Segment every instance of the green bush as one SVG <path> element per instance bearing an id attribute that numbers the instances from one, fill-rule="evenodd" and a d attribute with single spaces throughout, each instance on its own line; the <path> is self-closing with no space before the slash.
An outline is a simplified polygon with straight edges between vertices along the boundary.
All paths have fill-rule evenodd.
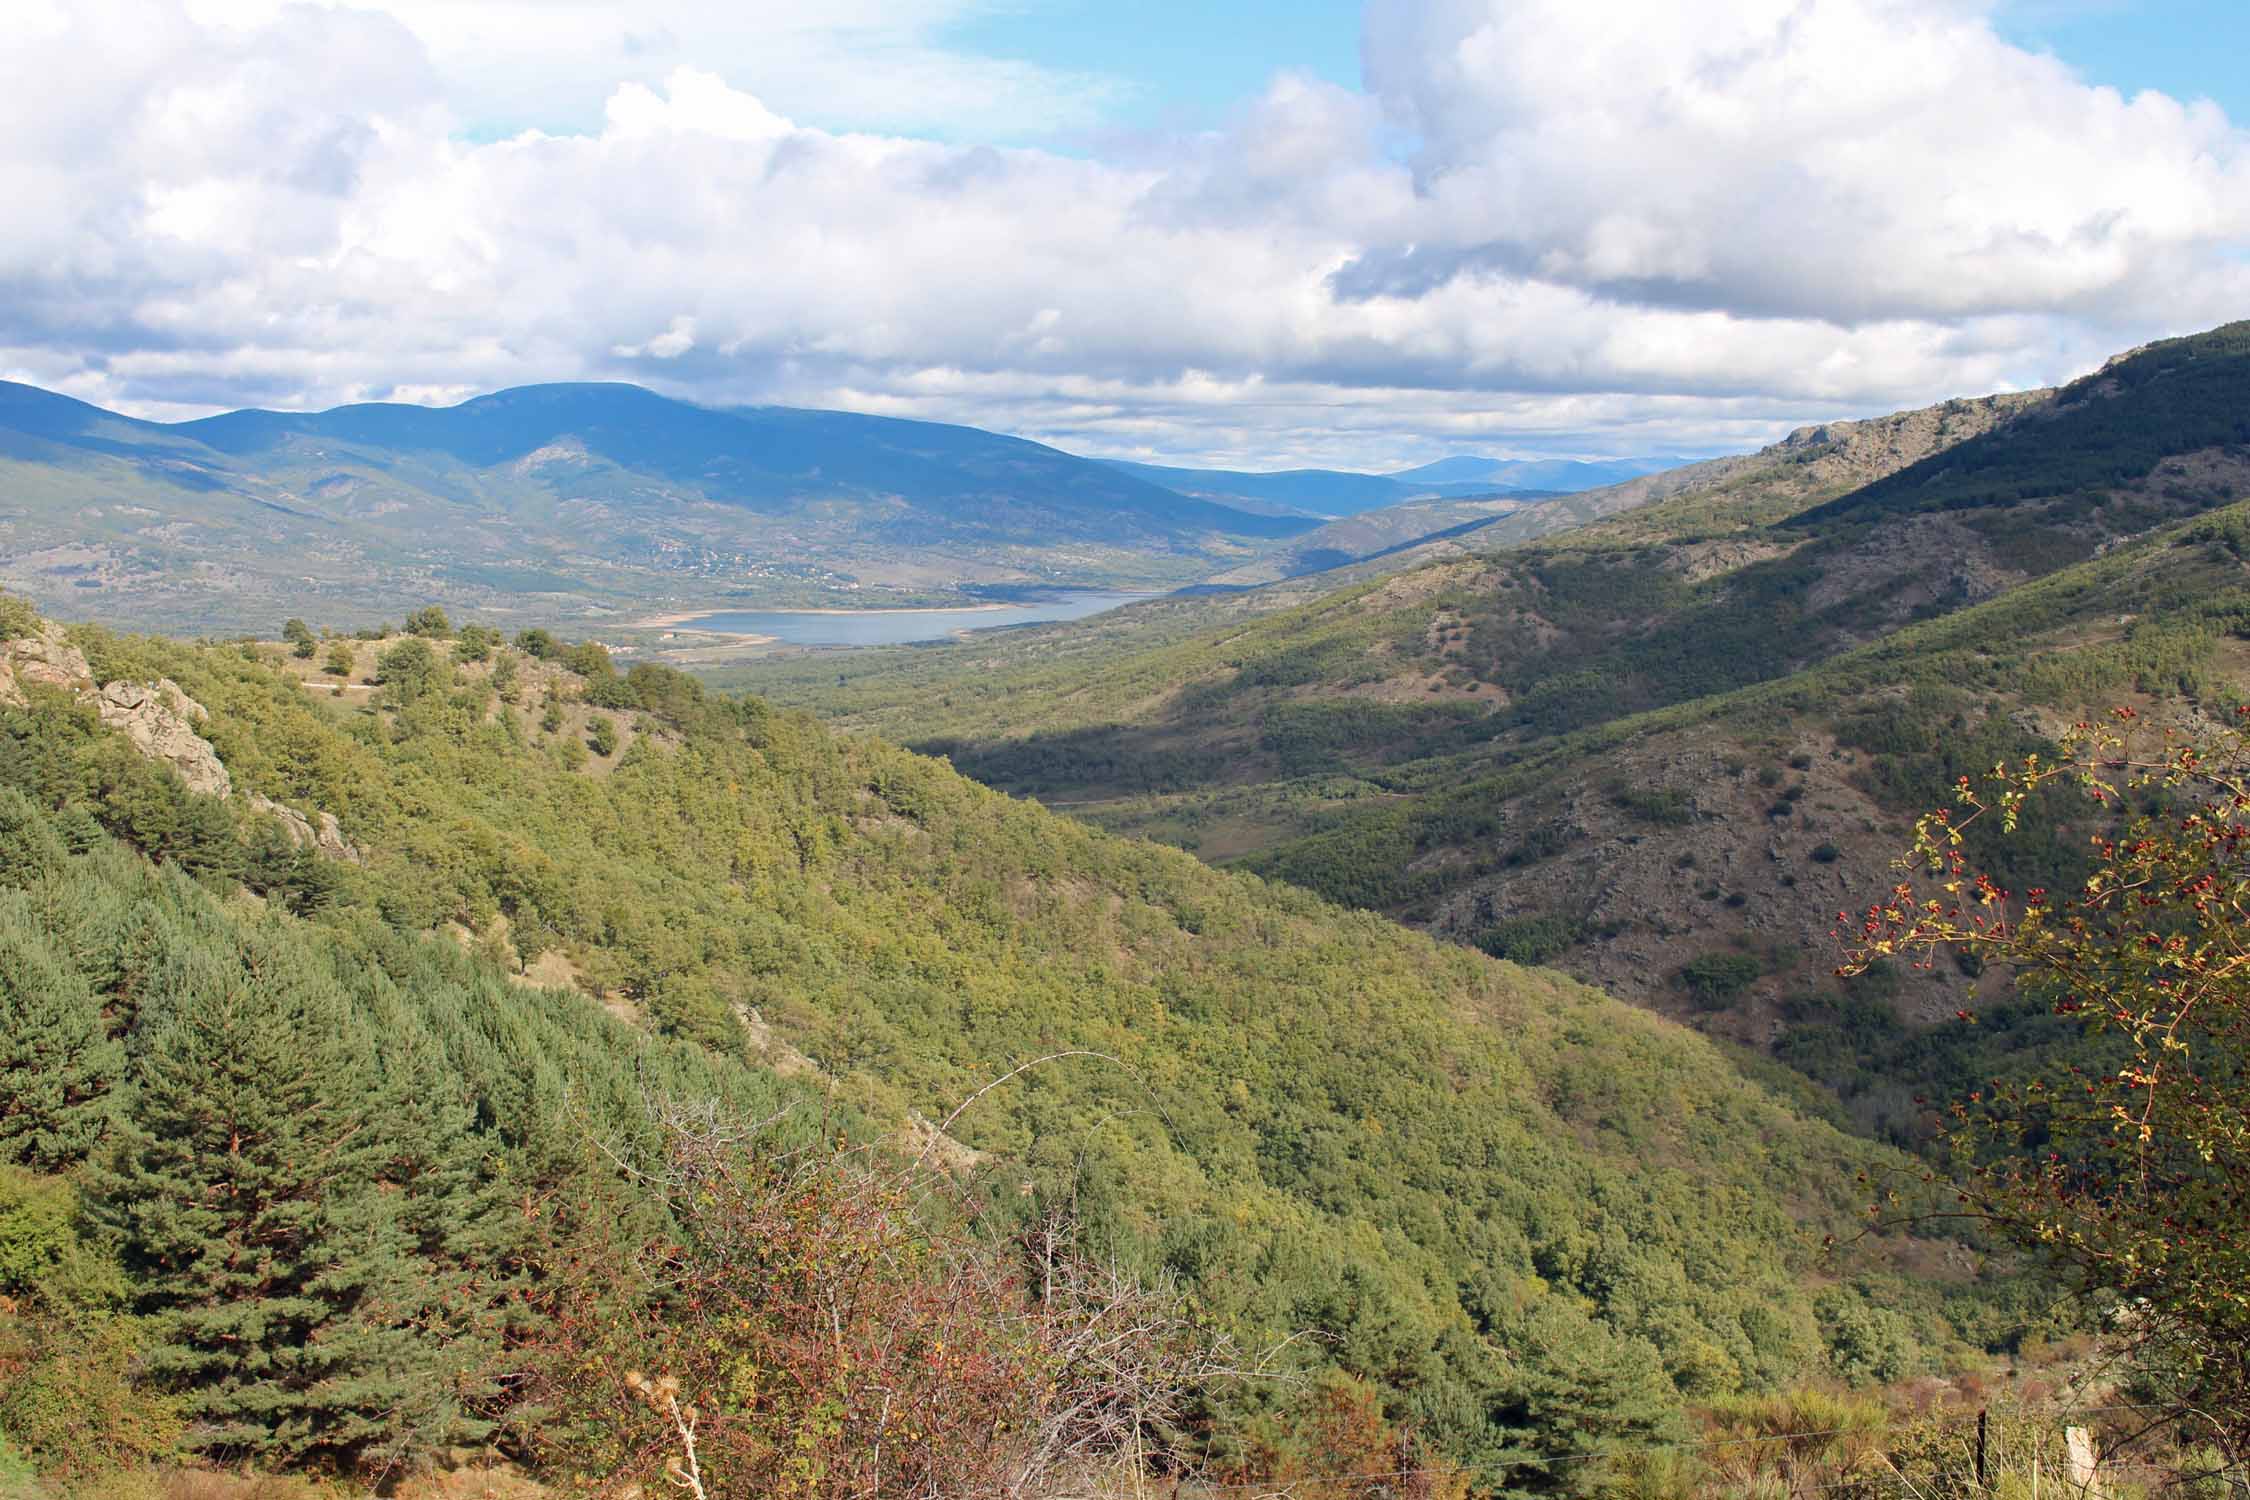
<path id="1" fill-rule="evenodd" d="M 24 1323 L 24 1362 L 0 1388 L 0 1429 L 42 1475 L 72 1485 L 100 1483 L 175 1453 L 184 1429 L 173 1403 L 138 1382 L 135 1373 L 142 1349 L 137 1322 L 122 1317 L 78 1318 L 41 1317 Z"/>
<path id="2" fill-rule="evenodd" d="M 443 667 L 424 639 L 412 636 L 378 656 L 375 680 L 386 689 L 387 700 L 394 706 L 405 707 L 418 701 L 433 689 L 442 686 L 441 674 Z"/>
<path id="3" fill-rule="evenodd" d="M 615 676 L 614 666 L 606 649 L 597 642 L 586 641 L 572 647 L 562 654 L 562 664 L 571 671 L 590 680 Z"/>
<path id="4" fill-rule="evenodd" d="M 1690 794 L 1680 789 L 1627 787 L 1614 790 L 1610 796 L 1611 803 L 1638 819 L 1662 825 L 1680 826 L 1692 823 L 1696 817 Z"/>
<path id="5" fill-rule="evenodd" d="M 76 1246 L 76 1198 L 68 1183 L 59 1178 L 42 1177 L 15 1166 L 0 1165 L 0 1294 L 21 1297 L 34 1290 L 66 1263 Z"/>
<path id="6" fill-rule="evenodd" d="M 1757 959 L 1744 954 L 1725 952 L 1703 954 L 1692 960 L 1678 972 L 1678 981 L 1703 1008 L 1714 1009 L 1723 1005 L 1759 978 L 1764 969 Z"/>
<path id="7" fill-rule="evenodd" d="M 1542 914 L 1519 918 L 1497 924 L 1477 936 L 1476 945 L 1496 957 L 1527 965 L 1545 964 L 1577 944 L 1583 935 L 1580 924 L 1559 915 Z"/>
<path id="8" fill-rule="evenodd" d="M 15 595 L 0 591 L 0 640 L 21 638 L 35 635 L 40 627 L 41 619 L 37 609 L 28 602 Z"/>

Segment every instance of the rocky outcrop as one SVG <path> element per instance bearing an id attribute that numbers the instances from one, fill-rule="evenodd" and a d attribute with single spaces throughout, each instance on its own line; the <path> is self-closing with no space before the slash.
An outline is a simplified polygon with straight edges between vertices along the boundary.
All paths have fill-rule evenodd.
<path id="1" fill-rule="evenodd" d="M 209 722 L 208 710 L 168 677 L 142 683 L 120 680 L 97 686 L 89 659 L 54 624 L 42 622 L 38 633 L 0 642 L 0 705 L 25 707 L 30 689 L 49 688 L 66 692 L 82 703 L 91 703 L 103 724 L 119 732 L 144 756 L 172 767 L 191 792 L 227 800 L 235 795 L 231 774 L 196 726 Z M 252 792 L 243 799 L 250 808 L 278 819 L 295 845 L 355 864 L 360 858 L 331 813 L 318 812 L 311 817 Z"/>
<path id="2" fill-rule="evenodd" d="M 121 732 L 144 756 L 173 766 L 191 792 L 226 799 L 233 794 L 231 777 L 211 745 L 193 727 L 208 720 L 208 712 L 167 677 L 148 684 L 116 681 L 105 684 L 93 698 L 102 723 Z"/>
<path id="3" fill-rule="evenodd" d="M 356 848 L 343 837 L 338 819 L 326 811 L 317 812 L 311 821 L 295 810 L 256 793 L 249 793 L 245 799 L 246 804 L 255 810 L 275 817 L 282 823 L 293 844 L 299 847 L 308 847 L 325 856 L 351 863 L 359 863 L 360 856 Z"/>
<path id="4" fill-rule="evenodd" d="M 0 646 L 0 705 L 25 706 L 27 686 L 41 686 L 65 690 L 82 697 L 94 688 L 91 668 L 84 654 L 66 641 L 58 627 L 44 623 L 39 634 L 9 640 Z"/>

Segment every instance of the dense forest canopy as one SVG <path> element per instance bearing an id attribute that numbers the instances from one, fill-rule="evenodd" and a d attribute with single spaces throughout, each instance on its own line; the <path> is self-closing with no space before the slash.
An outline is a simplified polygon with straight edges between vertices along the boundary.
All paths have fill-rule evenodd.
<path id="1" fill-rule="evenodd" d="M 2006 1287 L 1820 1258 L 1821 1231 L 1850 1222 L 1882 1153 L 1800 1113 L 1691 1035 L 1556 976 L 1494 961 L 1160 847 L 1121 840 L 977 787 L 938 763 L 644 666 L 620 674 L 598 650 L 425 635 L 366 647 L 353 665 L 385 680 L 355 700 L 292 645 L 197 646 L 77 630 L 95 679 L 177 683 L 240 792 L 337 817 L 356 858 L 316 856 L 245 800 L 194 795 L 66 692 L 32 687 L 0 719 L 11 848 L 4 878 L 28 918 L 9 950 L 5 996 L 52 1038 L 11 1057 L 8 1148 L 29 1193 L 58 1178 L 87 1205 L 86 1254 L 111 1257 L 123 1287 L 104 1304 L 152 1321 L 192 1442 L 293 1457 L 362 1457 L 411 1438 L 344 1402 L 315 1422 L 262 1429 L 208 1350 L 222 1332 L 166 1277 L 168 1228 L 147 1217 L 198 1165 L 192 1080 L 245 1036 L 243 1098 L 267 1084 L 277 1215 L 314 1205 L 366 1252 L 342 1277 L 398 1296 L 277 1284 L 273 1296 L 348 1303 L 366 1357 L 406 1370 L 415 1299 L 464 1310 L 461 1333 L 512 1348 L 507 1320 L 470 1316 L 500 1278 L 539 1270 L 493 1235 L 544 1184 L 608 1179 L 584 1161 L 588 1139 L 647 1126 L 649 1097 L 713 1101 L 757 1119 L 795 1092 L 871 1140 L 935 1117 L 1029 1059 L 1071 1052 L 985 1093 L 951 1128 L 1002 1222 L 1068 1207 L 1088 1248 L 1179 1286 L 1247 1348 L 1286 1340 L 1301 1367 L 1367 1382 L 1388 1414 L 1455 1458 L 1494 1465 L 1609 1434 L 1672 1432 L 1684 1401 L 1817 1379 L 1893 1379 L 1960 1351 L 2008 1346 L 2041 1325 Z M 1202 1460 L 1250 1467 L 1289 1431 L 1290 1386 L 1216 1389 L 1191 1442 Z M 466 1365 L 448 1388 L 463 1428 L 515 1419 Z M 349 1171 L 307 1183 L 300 1154 L 349 1141 Z M 426 1180 L 428 1202 L 369 1187 Z M 527 969 L 576 991 L 526 988 Z"/>

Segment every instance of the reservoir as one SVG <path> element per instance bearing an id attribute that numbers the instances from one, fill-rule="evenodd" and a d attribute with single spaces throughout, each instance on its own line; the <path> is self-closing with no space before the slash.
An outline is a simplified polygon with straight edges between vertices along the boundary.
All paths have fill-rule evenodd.
<path id="1" fill-rule="evenodd" d="M 915 609 L 723 611 L 676 622 L 673 629 L 771 637 L 784 644 L 815 646 L 865 646 L 937 641 L 960 631 L 1085 618 L 1151 596 L 1139 593 L 1072 591 L 1025 603 L 980 607 Z"/>

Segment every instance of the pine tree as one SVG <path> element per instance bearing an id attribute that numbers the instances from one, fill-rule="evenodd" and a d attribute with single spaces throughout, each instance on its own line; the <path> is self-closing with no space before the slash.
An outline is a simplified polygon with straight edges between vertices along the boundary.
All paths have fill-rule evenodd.
<path id="1" fill-rule="evenodd" d="M 1609 1484 L 1601 1464 L 1554 1462 L 1559 1458 L 1611 1448 L 1676 1442 L 1685 1436 L 1678 1397 L 1656 1349 L 1643 1339 L 1621 1335 L 1563 1298 L 1545 1298 L 1503 1338 L 1515 1367 L 1502 1400 L 1494 1404 L 1495 1424 L 1520 1447 L 1504 1457 L 1528 1460 L 1515 1481 L 1525 1491 L 1594 1494 Z"/>
<path id="2" fill-rule="evenodd" d="M 407 1319 L 422 1297 L 405 1229 L 376 1172 L 386 1147 L 373 1115 L 368 1051 L 340 997 L 290 951 L 252 938 L 242 960 L 205 951 L 183 967 L 163 1004 L 146 1010 L 117 1148 L 95 1178 L 94 1215 L 114 1233 L 150 1330 L 149 1377 L 181 1398 L 194 1446 L 208 1453 L 347 1467 L 401 1441 L 407 1413 L 424 1394 L 433 1351 Z"/>
<path id="3" fill-rule="evenodd" d="M 44 874 L 63 867 L 68 851 L 52 821 L 35 801 L 16 788 L 0 786 L 0 885 L 26 885 Z"/>
<path id="4" fill-rule="evenodd" d="M 495 1397 L 495 1365 L 525 1243 L 524 1222 L 505 1199 L 508 1182 L 496 1138 L 476 1132 L 476 1109 L 427 1028 L 386 985 L 361 1000 L 383 1042 L 371 1105 L 384 1142 L 378 1166 L 419 1271 L 412 1320 L 430 1336 L 433 1362 L 409 1424 L 413 1432 L 434 1443 L 482 1439 L 494 1426 L 476 1414 Z"/>
<path id="5" fill-rule="evenodd" d="M 122 1049 L 107 1033 L 100 1000 L 40 928 L 35 901 L 23 891 L 0 891 L 0 1161 L 52 1172 L 77 1164 L 99 1140 L 110 1111 L 109 1092 L 122 1067 Z"/>

